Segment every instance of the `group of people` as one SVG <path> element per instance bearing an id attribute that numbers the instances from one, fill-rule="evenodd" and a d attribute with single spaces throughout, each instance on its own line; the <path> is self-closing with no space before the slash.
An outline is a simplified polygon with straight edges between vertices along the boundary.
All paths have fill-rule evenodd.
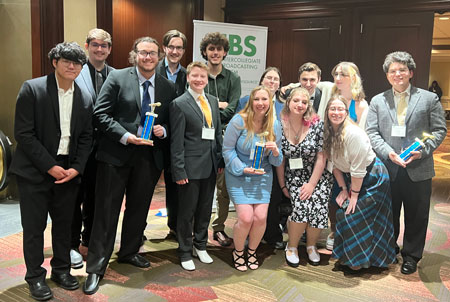
<path id="1" fill-rule="evenodd" d="M 105 30 L 93 29 L 88 34 L 85 45 L 89 58 L 78 44 L 62 42 L 50 51 L 49 58 L 56 71 L 52 74 L 24 82 L 17 99 L 15 121 L 16 151 L 10 172 L 16 175 L 19 188 L 26 276 L 32 298 L 40 301 L 51 299 L 52 292 L 46 283 L 46 271 L 43 267 L 43 235 L 49 213 L 52 219 L 52 241 L 53 251 L 51 279 L 63 289 L 73 290 L 79 287 L 79 281 L 70 274 L 70 269 L 84 266 L 79 247 L 87 249 L 85 294 L 94 294 L 98 289 L 112 254 L 124 195 L 126 200 L 117 262 L 147 268 L 151 265 L 147 258 L 137 252 L 143 243 L 148 211 L 156 184 L 164 170 L 169 232 L 179 243 L 177 251 L 182 268 L 189 271 L 195 270 L 194 257 L 207 264 L 215 261 L 207 252 L 208 228 L 211 220 L 214 191 L 217 186 L 217 211 L 212 221 L 213 239 L 223 246 L 233 245 L 232 266 L 239 271 L 259 269 L 257 249 L 263 239 L 276 248 L 285 249 L 286 263 L 294 268 L 299 265 L 298 245 L 304 235 L 309 264 L 320 265 L 320 256 L 316 245 L 322 230 L 332 226 L 327 246 L 343 268 L 355 271 L 372 266 L 385 267 L 395 262 L 400 249 L 396 242 L 399 236 L 400 212 L 403 204 L 405 229 L 401 253 L 403 260 L 401 270 L 405 275 L 415 272 L 424 248 L 431 194 L 431 179 L 434 175 L 432 153 L 444 139 L 447 130 L 442 108 L 436 94 L 412 86 L 410 82 L 416 66 L 412 57 L 406 51 L 388 54 L 382 67 L 392 88 L 376 96 L 367 104 L 358 67 L 350 62 L 340 62 L 332 71 L 334 83 L 320 82 L 321 70 L 316 64 L 308 62 L 299 67 L 299 83 L 281 87 L 281 72 L 275 67 L 268 67 L 262 75 L 258 86 L 241 99 L 240 77 L 221 64 L 229 51 L 228 39 L 220 33 L 207 33 L 200 43 L 200 50 L 207 63 L 192 62 L 185 69 L 180 63 L 187 44 L 186 36 L 177 30 L 169 30 L 163 37 L 164 58 L 160 53 L 159 43 L 151 37 L 142 37 L 135 40 L 129 55 L 130 68 L 116 70 L 105 63 L 112 48 L 111 36 Z M 289 240 L 284 246 L 280 226 L 280 203 L 283 198 L 290 201 L 291 211 L 287 221 Z M 420 151 L 413 151 L 405 162 L 398 155 L 423 133 L 433 134 Z M 230 200 L 234 203 L 237 217 L 232 239 L 224 232 Z M 141 138 L 146 114 L 152 111 L 156 114 L 150 139 Z"/>

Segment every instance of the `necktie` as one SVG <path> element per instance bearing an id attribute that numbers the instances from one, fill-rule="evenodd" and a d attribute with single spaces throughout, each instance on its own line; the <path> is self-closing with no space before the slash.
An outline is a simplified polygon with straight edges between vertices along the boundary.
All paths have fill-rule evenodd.
<path id="1" fill-rule="evenodd" d="M 103 75 L 102 76 L 101 72 L 95 71 L 95 80 L 96 86 L 95 88 L 96 92 L 97 97 L 99 93 L 102 86 L 104 82 Z"/>
<path id="2" fill-rule="evenodd" d="M 211 128 L 212 115 L 207 102 L 203 96 L 201 94 L 199 97 L 201 107 L 207 123 L 209 128 Z"/>
<path id="3" fill-rule="evenodd" d="M 147 80 L 142 84 L 144 89 L 141 107 L 141 125 L 144 126 L 146 115 L 147 112 L 150 112 L 150 102 L 151 104 L 150 96 L 148 92 L 148 89 L 151 84 L 150 81 Z"/>
<path id="4" fill-rule="evenodd" d="M 405 123 L 405 119 L 407 108 L 406 97 L 406 93 L 401 93 L 400 95 L 400 99 L 397 105 L 397 115 L 398 125 L 404 125 Z"/>

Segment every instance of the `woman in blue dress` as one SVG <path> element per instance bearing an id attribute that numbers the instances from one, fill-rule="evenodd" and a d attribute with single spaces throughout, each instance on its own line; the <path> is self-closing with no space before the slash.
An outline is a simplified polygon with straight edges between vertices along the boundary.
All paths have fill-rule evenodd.
<path id="1" fill-rule="evenodd" d="M 232 118 L 227 127 L 223 143 L 223 155 L 226 167 L 225 174 L 228 192 L 231 200 L 234 203 L 237 215 L 237 220 L 234 226 L 234 239 L 233 262 L 236 269 L 243 272 L 248 268 L 253 270 L 258 268 L 259 264 L 256 254 L 256 250 L 264 234 L 273 178 L 272 165 L 277 166 L 281 164 L 283 157 L 281 153 L 281 127 L 278 121 L 274 119 L 272 97 L 269 89 L 261 85 L 252 90 L 249 101 L 243 110 Z M 263 172 L 253 169 L 252 165 L 255 143 L 261 140 L 259 134 L 265 133 L 265 151 L 262 161 Z M 248 236 L 247 260 L 245 259 L 244 248 Z"/>

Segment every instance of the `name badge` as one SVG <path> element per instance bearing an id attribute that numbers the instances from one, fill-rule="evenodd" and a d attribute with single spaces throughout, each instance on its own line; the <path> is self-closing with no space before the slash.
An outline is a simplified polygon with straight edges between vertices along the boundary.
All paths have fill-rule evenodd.
<path id="1" fill-rule="evenodd" d="M 292 158 L 290 159 L 289 160 L 289 165 L 291 170 L 300 169 L 304 168 L 303 167 L 303 163 L 302 158 Z"/>
<path id="2" fill-rule="evenodd" d="M 326 169 L 331 173 L 333 173 L 333 163 L 329 160 L 328 159 Z"/>
<path id="3" fill-rule="evenodd" d="M 403 126 L 395 125 L 393 126 L 392 127 L 391 136 L 396 137 L 405 137 L 406 135 L 406 126 L 402 125 Z"/>
<path id="4" fill-rule="evenodd" d="M 202 128 L 202 139 L 207 140 L 214 140 L 215 136 L 215 129 L 213 128 L 204 128 L 206 127 Z"/>

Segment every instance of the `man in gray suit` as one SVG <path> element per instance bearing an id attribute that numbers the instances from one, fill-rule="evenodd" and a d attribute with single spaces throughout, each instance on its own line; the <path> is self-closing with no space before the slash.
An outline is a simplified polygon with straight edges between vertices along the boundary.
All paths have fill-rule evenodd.
<path id="1" fill-rule="evenodd" d="M 150 263 L 146 258 L 138 254 L 154 189 L 163 169 L 164 155 L 168 152 L 169 120 L 169 105 L 176 96 L 175 85 L 155 72 L 160 52 L 158 41 L 150 37 L 142 37 L 135 41 L 129 56 L 129 62 L 135 66 L 111 72 L 101 90 L 94 108 L 94 124 L 99 130 L 97 159 L 98 163 L 96 190 L 96 206 L 86 266 L 88 276 L 83 288 L 84 294 L 94 294 L 98 289 L 98 283 L 103 276 L 114 248 L 117 227 L 124 195 L 126 191 L 126 210 L 123 217 L 120 249 L 118 255 L 118 263 L 126 263 L 142 268 L 150 267 Z M 155 120 L 151 138 L 153 142 L 140 138 L 145 120 L 145 113 L 150 111 L 150 104 L 160 102 L 162 106 L 156 107 L 155 112 L 158 116 Z"/>
<path id="2" fill-rule="evenodd" d="M 95 156 L 97 148 L 96 137 L 96 132 L 94 129 L 94 136 L 93 147 L 86 166 L 85 171 L 82 177 L 73 219 L 71 229 L 71 249 L 70 253 L 71 259 L 71 266 L 75 269 L 83 267 L 83 259 L 79 249 L 83 248 L 82 253 L 87 255 L 87 249 L 89 242 L 94 217 L 95 201 L 95 188 L 97 168 L 97 163 Z M 88 53 L 88 61 L 83 67 L 79 75 L 75 80 L 79 87 L 91 95 L 94 105 L 103 83 L 114 68 L 106 64 L 106 60 L 110 54 L 112 42 L 110 34 L 102 29 L 94 28 L 88 32 L 86 39 L 85 48 Z M 82 225 L 85 227 L 81 233 Z"/>
<path id="3" fill-rule="evenodd" d="M 377 155 L 385 164 L 388 170 L 391 181 L 391 189 L 395 238 L 398 239 L 400 223 L 400 215 L 402 204 L 404 209 L 404 221 L 405 227 L 401 254 L 404 260 L 400 271 L 404 274 L 411 274 L 417 270 L 417 263 L 422 257 L 425 243 L 429 212 L 431 192 L 431 180 L 434 175 L 433 151 L 441 144 L 446 135 L 446 123 L 442 107 L 436 95 L 425 90 L 415 87 L 410 84 L 416 65 L 411 55 L 406 52 L 394 52 L 387 55 L 383 65 L 383 69 L 392 88 L 375 96 L 371 101 L 367 119 L 366 130 L 370 138 L 372 146 Z M 423 138 L 423 131 L 432 134 L 434 138 L 427 140 L 422 150 L 412 152 L 412 157 L 404 161 L 397 155 L 414 142 L 415 138 Z"/>
<path id="4" fill-rule="evenodd" d="M 187 270 L 196 270 L 191 253 L 198 257 L 202 263 L 212 263 L 212 258 L 206 253 L 206 245 L 208 237 L 208 227 L 211 215 L 216 175 L 219 169 L 219 162 L 222 157 L 222 134 L 218 100 L 213 96 L 205 93 L 204 89 L 208 82 L 208 67 L 200 62 L 192 62 L 187 68 L 187 80 L 190 87 L 185 93 L 173 101 L 170 108 L 171 136 L 171 159 L 173 180 L 178 184 L 178 191 L 180 204 L 178 208 L 177 237 L 179 244 L 178 252 L 182 267 Z"/>

